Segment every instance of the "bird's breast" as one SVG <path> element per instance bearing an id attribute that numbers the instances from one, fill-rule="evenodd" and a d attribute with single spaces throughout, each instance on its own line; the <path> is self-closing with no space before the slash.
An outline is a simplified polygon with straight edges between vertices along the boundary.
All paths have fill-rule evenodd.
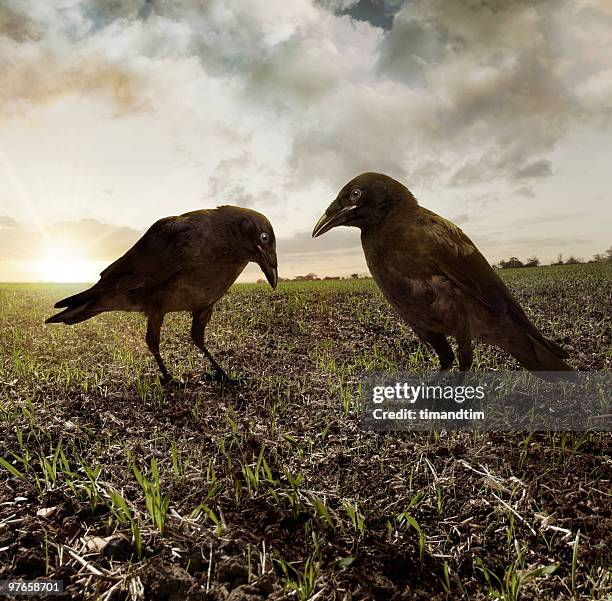
<path id="1" fill-rule="evenodd" d="M 194 311 L 215 303 L 225 294 L 243 270 L 247 264 L 219 264 L 214 265 L 197 266 L 181 274 L 175 282 L 171 292 L 166 300 L 168 311 Z"/>
<path id="2" fill-rule="evenodd" d="M 417 330 L 436 331 L 448 331 L 456 329 L 458 320 L 462 319 L 461 307 L 458 303 L 457 290 L 445 276 L 434 274 L 425 270 L 419 265 L 415 266 L 408 260 L 400 265 L 379 253 L 374 252 L 366 255 L 367 264 L 373 277 L 385 297 L 401 318 Z"/>

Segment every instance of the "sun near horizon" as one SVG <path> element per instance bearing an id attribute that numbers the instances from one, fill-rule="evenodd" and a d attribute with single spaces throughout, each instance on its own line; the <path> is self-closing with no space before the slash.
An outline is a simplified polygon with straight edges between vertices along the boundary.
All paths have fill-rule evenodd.
<path id="1" fill-rule="evenodd" d="M 87 259 L 77 245 L 51 239 L 44 248 L 40 256 L 33 261 L 33 267 L 42 282 L 86 282 L 92 278 L 93 262 Z"/>

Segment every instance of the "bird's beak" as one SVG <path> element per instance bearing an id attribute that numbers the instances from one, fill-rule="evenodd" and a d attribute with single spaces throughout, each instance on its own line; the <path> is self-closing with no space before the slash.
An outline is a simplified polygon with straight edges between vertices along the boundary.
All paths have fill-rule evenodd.
<path id="1" fill-rule="evenodd" d="M 352 205 L 338 208 L 337 202 L 334 201 L 318 221 L 315 226 L 312 233 L 313 238 L 317 237 L 337 226 L 345 224 L 349 219 L 352 212 L 356 207 Z"/>
<path id="2" fill-rule="evenodd" d="M 260 259 L 258 263 L 268 282 L 273 289 L 277 287 L 278 279 L 277 261 L 276 252 L 273 250 L 267 253 L 258 245 L 257 247 L 260 253 Z"/>
<path id="3" fill-rule="evenodd" d="M 277 287 L 278 279 L 278 274 L 277 267 L 272 267 L 263 271 L 271 287 L 274 289 Z"/>

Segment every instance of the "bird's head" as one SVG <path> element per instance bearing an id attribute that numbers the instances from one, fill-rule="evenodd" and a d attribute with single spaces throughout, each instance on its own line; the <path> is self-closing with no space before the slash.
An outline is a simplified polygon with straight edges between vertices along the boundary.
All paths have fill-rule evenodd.
<path id="1" fill-rule="evenodd" d="M 354 226 L 363 229 L 378 224 L 385 218 L 392 207 L 400 203 L 408 203 L 417 207 L 416 201 L 408 189 L 399 182 L 383 174 L 369 172 L 359 175 L 346 184 L 340 191 L 336 199 L 332 202 L 318 221 L 313 229 L 312 236 L 317 237 L 339 225 Z"/>
<path id="2" fill-rule="evenodd" d="M 242 218 L 240 224 L 241 237 L 247 260 L 257 263 L 262 270 L 267 280 L 272 288 L 276 288 L 278 280 L 276 245 L 276 241 L 274 231 L 271 224 L 265 216 L 255 211 L 247 209 L 242 209 Z"/>

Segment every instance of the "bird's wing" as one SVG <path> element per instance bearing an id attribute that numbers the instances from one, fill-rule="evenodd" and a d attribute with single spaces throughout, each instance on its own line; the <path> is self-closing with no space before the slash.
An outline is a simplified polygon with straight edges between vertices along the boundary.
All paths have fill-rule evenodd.
<path id="1" fill-rule="evenodd" d="M 120 258 L 110 265 L 100 274 L 101 278 L 97 285 L 104 288 L 108 287 L 118 291 L 126 291 L 141 288 L 149 288 L 154 287 L 162 283 L 179 272 L 184 264 L 185 235 L 192 228 L 189 220 L 182 217 L 168 217 L 154 223 L 138 242 Z"/>
<path id="2" fill-rule="evenodd" d="M 184 217 L 170 217 L 162 219 L 153 224 L 138 242 L 122 256 L 101 272 L 99 281 L 89 289 L 61 300 L 55 304 L 56 308 L 77 306 L 94 300 L 102 295 L 127 292 L 138 289 L 152 288 L 162 283 L 180 271 L 184 263 L 183 248 L 189 240 L 189 231 L 192 227 L 189 218 Z"/>
<path id="3" fill-rule="evenodd" d="M 461 229 L 449 221 L 425 209 L 422 209 L 429 223 L 425 231 L 429 238 L 425 244 L 431 248 L 429 260 L 434 271 L 443 274 L 462 290 L 475 298 L 493 311 L 500 314 L 505 313 L 533 339 L 543 344 L 559 355 L 567 356 L 566 352 L 553 342 L 546 339 L 531 322 L 504 283 L 481 253 Z"/>
<path id="4" fill-rule="evenodd" d="M 477 299 L 484 305 L 496 312 L 505 312 L 509 301 L 516 303 L 503 282 L 473 243 L 464 233 L 461 229 L 451 222 L 431 212 L 423 209 L 430 221 L 425 229 L 425 235 L 429 237 L 425 246 L 431 249 L 428 259 L 434 272 L 440 273 L 446 276 L 457 286 Z"/>

